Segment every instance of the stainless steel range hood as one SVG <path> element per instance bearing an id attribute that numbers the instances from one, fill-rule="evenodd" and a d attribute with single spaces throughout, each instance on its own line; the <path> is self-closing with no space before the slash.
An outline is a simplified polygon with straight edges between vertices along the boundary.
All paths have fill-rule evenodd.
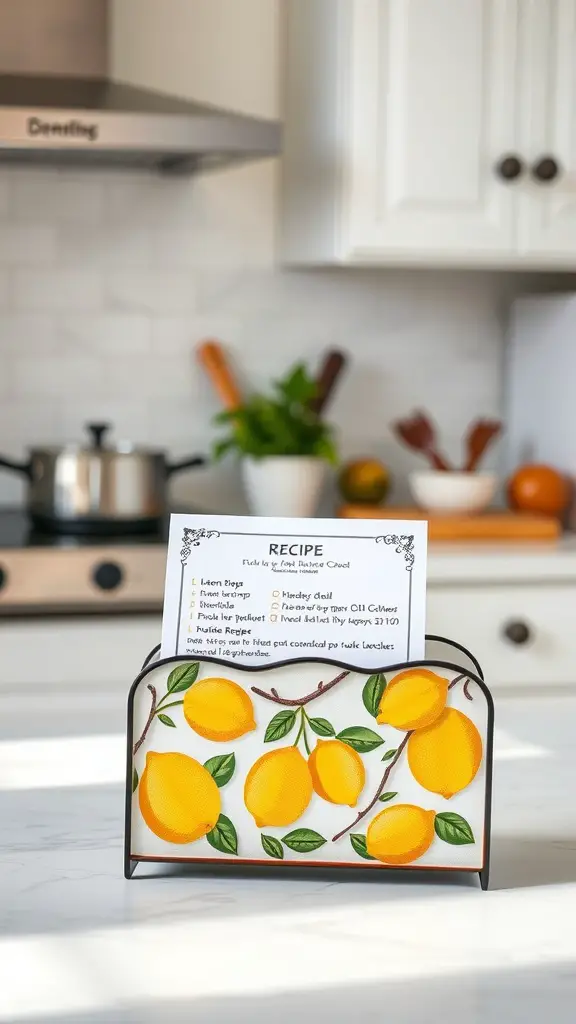
<path id="1" fill-rule="evenodd" d="M 106 2 L 71 0 L 0 0 L 0 162 L 36 162 L 149 167 L 182 172 L 277 154 L 280 148 L 280 124 L 185 101 L 99 77 L 81 78 L 69 71 L 106 65 Z M 49 26 L 41 25 L 32 47 L 30 30 L 22 31 L 24 19 L 29 29 L 32 6 L 37 18 L 50 19 Z M 21 67 L 26 73 L 13 73 Z"/>
<path id="2" fill-rule="evenodd" d="M 0 75 L 0 161 L 23 161 L 144 166 L 183 171 L 276 154 L 280 146 L 280 128 L 278 124 L 181 101 L 119 83 L 94 79 L 77 79 L 66 76 L 29 76 Z"/>

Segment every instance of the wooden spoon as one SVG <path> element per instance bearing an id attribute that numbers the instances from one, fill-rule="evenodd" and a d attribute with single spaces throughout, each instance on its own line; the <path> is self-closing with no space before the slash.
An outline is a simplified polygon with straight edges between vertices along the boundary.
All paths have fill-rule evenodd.
<path id="1" fill-rule="evenodd" d="M 467 456 L 464 468 L 464 472 L 472 472 L 476 469 L 489 446 L 501 432 L 503 424 L 499 421 L 486 419 L 479 419 L 472 424 L 469 429 L 466 440 L 466 446 Z"/>
<path id="2" fill-rule="evenodd" d="M 197 358 L 210 379 L 219 398 L 227 411 L 234 411 L 242 405 L 242 395 L 230 368 L 222 346 L 219 342 L 213 339 L 207 339 L 197 347 Z"/>
<path id="3" fill-rule="evenodd" d="M 442 471 L 450 471 L 451 467 L 447 461 L 437 450 L 436 443 L 435 429 L 431 421 L 425 413 L 420 412 L 410 418 L 399 420 L 392 424 L 392 428 L 396 434 L 406 445 L 428 457 L 434 469 Z"/>
<path id="4" fill-rule="evenodd" d="M 324 410 L 335 389 L 337 381 L 346 364 L 346 357 L 340 352 L 336 350 L 330 350 L 326 355 L 321 366 L 316 382 L 317 388 L 316 394 L 309 404 L 310 409 L 319 416 Z"/>

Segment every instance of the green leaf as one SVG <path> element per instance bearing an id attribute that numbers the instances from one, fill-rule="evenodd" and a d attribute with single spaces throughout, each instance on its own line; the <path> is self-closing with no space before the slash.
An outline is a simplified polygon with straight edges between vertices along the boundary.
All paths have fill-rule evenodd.
<path id="1" fill-rule="evenodd" d="M 233 752 L 228 754 L 217 755 L 207 760 L 203 765 L 212 776 L 218 787 L 222 787 L 228 783 L 233 776 L 236 766 L 235 755 Z"/>
<path id="2" fill-rule="evenodd" d="M 168 716 L 164 714 L 158 714 L 158 718 L 161 723 L 167 726 L 175 728 L 175 724 L 173 720 Z"/>
<path id="3" fill-rule="evenodd" d="M 386 752 L 382 758 L 382 762 L 388 761 L 393 759 L 397 752 L 397 749 L 391 749 Z"/>
<path id="4" fill-rule="evenodd" d="M 324 737 L 331 737 L 335 736 L 335 730 L 329 721 L 323 718 L 309 718 L 308 722 L 313 731 L 319 736 Z"/>
<path id="5" fill-rule="evenodd" d="M 379 712 L 379 705 L 387 684 L 384 674 L 378 673 L 370 676 L 364 686 L 362 694 L 362 698 L 365 708 L 372 717 L 376 718 Z"/>
<path id="6" fill-rule="evenodd" d="M 297 711 L 290 709 L 285 709 L 274 716 L 267 726 L 264 738 L 265 743 L 276 741 L 286 736 L 291 730 L 295 724 Z"/>
<path id="7" fill-rule="evenodd" d="M 350 834 L 349 838 L 354 851 L 361 857 L 368 860 L 376 860 L 367 851 L 366 837 L 362 834 Z"/>
<path id="8" fill-rule="evenodd" d="M 388 802 L 394 798 L 399 794 L 396 792 L 388 792 L 383 794 L 379 798 L 379 802 Z"/>
<path id="9" fill-rule="evenodd" d="M 209 844 L 215 849 L 223 853 L 231 855 L 237 855 L 238 851 L 238 837 L 235 827 L 230 819 L 226 815 L 221 814 L 214 829 L 206 835 Z"/>
<path id="10" fill-rule="evenodd" d="M 262 846 L 267 855 L 276 859 L 283 859 L 284 857 L 282 846 L 279 840 L 269 835 L 261 834 L 261 840 Z"/>
<path id="11" fill-rule="evenodd" d="M 456 812 L 439 812 L 435 817 L 434 826 L 436 834 L 440 839 L 452 845 L 468 845 L 476 843 L 470 824 Z"/>
<path id="12" fill-rule="evenodd" d="M 167 692 L 170 693 L 182 692 L 186 690 L 196 681 L 199 670 L 199 662 L 193 663 L 185 663 L 180 665 L 173 669 L 168 678 L 167 683 Z"/>
<path id="13" fill-rule="evenodd" d="M 138 773 L 135 767 L 133 767 L 132 778 L 132 792 L 134 793 L 138 785 L 139 779 Z"/>
<path id="14" fill-rule="evenodd" d="M 324 845 L 327 841 L 318 832 L 305 828 L 300 828 L 293 831 L 286 836 L 282 838 L 282 842 L 291 850 L 298 853 L 307 853 L 315 851 Z"/>
<path id="15" fill-rule="evenodd" d="M 367 753 L 382 745 L 384 742 L 380 735 L 372 730 L 362 726 L 354 726 L 346 729 L 338 734 L 337 738 L 359 753 Z"/>

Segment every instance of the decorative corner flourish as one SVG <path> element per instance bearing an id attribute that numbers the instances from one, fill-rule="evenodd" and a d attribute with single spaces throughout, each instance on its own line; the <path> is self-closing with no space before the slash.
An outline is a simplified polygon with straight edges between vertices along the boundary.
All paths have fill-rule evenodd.
<path id="1" fill-rule="evenodd" d="M 403 535 L 399 536 L 394 534 L 379 535 L 375 539 L 376 543 L 382 542 L 388 545 L 396 545 L 396 552 L 404 555 L 406 563 L 406 570 L 411 571 L 413 567 L 415 558 L 414 553 L 414 535 Z"/>
<path id="2" fill-rule="evenodd" d="M 180 552 L 180 556 L 182 565 L 186 564 L 192 548 L 200 545 L 202 540 L 220 536 L 219 532 L 215 530 L 208 530 L 204 528 L 188 528 L 183 528 L 182 543 L 182 547 Z"/>

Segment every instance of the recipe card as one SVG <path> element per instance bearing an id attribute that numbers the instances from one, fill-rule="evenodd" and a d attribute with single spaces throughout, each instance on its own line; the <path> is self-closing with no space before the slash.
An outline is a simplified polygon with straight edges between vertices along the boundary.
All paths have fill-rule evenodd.
<path id="1" fill-rule="evenodd" d="M 293 659 L 312 657 L 346 662 L 364 668 L 378 668 L 424 656 L 427 523 L 419 521 L 304 519 L 179 514 L 171 516 L 163 619 L 161 656 L 185 655 L 217 658 L 252 667 Z"/>

